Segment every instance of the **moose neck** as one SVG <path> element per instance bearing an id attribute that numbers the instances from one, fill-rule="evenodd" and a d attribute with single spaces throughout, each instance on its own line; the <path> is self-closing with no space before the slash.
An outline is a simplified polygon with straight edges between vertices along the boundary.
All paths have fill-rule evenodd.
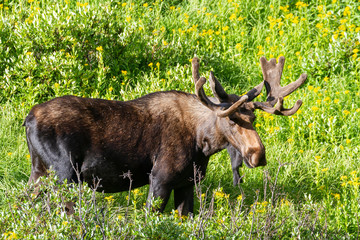
<path id="1" fill-rule="evenodd" d="M 221 120 L 214 112 L 203 105 L 199 102 L 196 108 L 193 112 L 196 124 L 195 129 L 196 127 L 197 135 L 196 133 L 197 138 L 196 139 L 198 148 L 202 151 L 205 156 L 210 156 L 215 153 L 227 147 L 228 143 L 224 135 L 221 131 L 219 125 L 221 124 Z"/>

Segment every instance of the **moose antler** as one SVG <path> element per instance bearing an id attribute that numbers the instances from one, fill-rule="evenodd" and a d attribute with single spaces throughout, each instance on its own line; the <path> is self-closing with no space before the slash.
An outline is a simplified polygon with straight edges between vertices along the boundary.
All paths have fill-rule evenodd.
<path id="1" fill-rule="evenodd" d="M 207 82 L 205 77 L 198 77 L 200 76 L 199 71 L 199 59 L 195 56 L 192 61 L 192 72 L 193 80 L 195 84 L 195 93 L 201 102 L 207 107 L 212 110 L 216 112 L 216 114 L 220 117 L 226 117 L 232 114 L 237 110 L 239 106 L 246 102 L 248 100 L 248 96 L 245 95 L 241 97 L 233 104 L 225 110 L 221 110 L 226 106 L 223 104 L 216 104 L 211 101 L 206 95 L 203 89 L 203 85 Z M 224 97 L 226 93 L 216 79 L 219 87 L 220 87 L 222 91 L 223 92 L 219 94 Z M 214 77 L 212 71 L 210 74 L 210 78 Z M 213 89 L 214 94 L 215 96 L 215 93 Z"/>
<path id="2" fill-rule="evenodd" d="M 197 96 L 203 104 L 212 110 L 216 111 L 217 115 L 220 117 L 226 117 L 234 113 L 238 108 L 239 107 L 248 100 L 248 96 L 245 95 L 239 98 L 234 104 L 230 105 L 230 107 L 225 110 L 221 110 L 224 106 L 225 105 L 216 104 L 212 102 L 211 101 L 206 95 L 203 89 L 203 85 L 204 85 L 206 81 L 206 77 L 202 77 L 196 82 L 195 91 L 195 92 Z"/>
<path id="3" fill-rule="evenodd" d="M 279 115 L 289 116 L 297 112 L 302 104 L 302 100 L 298 100 L 292 108 L 288 109 L 283 107 L 283 99 L 302 85 L 308 76 L 306 74 L 302 74 L 298 80 L 284 87 L 281 87 L 280 82 L 285 61 L 285 57 L 279 57 L 279 63 L 276 65 L 276 59 L 272 59 L 268 62 L 264 56 L 260 58 L 264 81 L 262 82 L 247 93 L 241 97 L 233 94 L 227 94 L 212 72 L 210 72 L 209 80 L 212 91 L 215 97 L 219 100 L 221 104 L 214 104 L 204 93 L 203 86 L 207 80 L 203 77 L 200 78 L 199 69 L 199 59 L 195 56 L 192 61 L 192 74 L 196 89 L 196 94 L 202 103 L 209 108 L 217 112 L 218 117 L 227 117 L 234 113 L 240 106 L 246 102 L 247 106 L 253 109 L 260 109 L 272 114 Z M 267 91 L 267 102 L 250 102 L 260 94 L 264 84 Z M 226 110 L 222 110 L 225 106 L 229 106 Z"/>
<path id="4" fill-rule="evenodd" d="M 227 102 L 229 97 L 229 96 L 225 91 L 219 81 L 217 80 L 212 71 L 210 71 L 209 82 L 210 82 L 210 86 L 215 97 L 221 102 Z"/>
<path id="5" fill-rule="evenodd" d="M 233 101 L 233 99 L 228 99 L 230 98 L 234 98 L 234 97 L 227 94 L 223 88 L 218 80 L 217 80 L 212 71 L 211 70 L 209 79 L 211 88 L 214 95 L 220 102 L 224 102 Z M 260 94 L 264 84 L 264 82 L 261 82 L 261 83 L 245 94 L 248 98 L 247 101 L 250 102 Z"/>
<path id="6" fill-rule="evenodd" d="M 194 85 L 198 81 L 200 77 L 199 70 L 199 62 L 200 62 L 199 58 L 195 57 L 192 60 L 192 74 Z"/>
<path id="7" fill-rule="evenodd" d="M 295 81 L 284 87 L 281 87 L 280 82 L 285 61 L 285 57 L 281 56 L 277 65 L 275 58 L 269 60 L 271 61 L 267 61 L 265 57 L 261 57 L 260 60 L 265 86 L 267 93 L 267 102 L 254 102 L 253 104 L 254 108 L 262 110 L 272 114 L 279 115 L 289 116 L 295 113 L 299 109 L 302 104 L 302 100 L 298 100 L 293 107 L 289 109 L 285 109 L 283 106 L 283 98 L 290 94 L 302 85 L 305 81 L 307 77 L 307 74 L 302 74 L 299 79 Z"/>

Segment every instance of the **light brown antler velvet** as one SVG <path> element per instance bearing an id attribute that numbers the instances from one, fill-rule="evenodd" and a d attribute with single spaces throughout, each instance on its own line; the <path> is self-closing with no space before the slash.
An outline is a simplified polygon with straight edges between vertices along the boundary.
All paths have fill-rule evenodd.
<path id="1" fill-rule="evenodd" d="M 298 100 L 293 107 L 289 109 L 285 109 L 283 106 L 283 98 L 290 94 L 302 85 L 305 81 L 307 77 L 307 74 L 302 74 L 299 79 L 293 82 L 286 86 L 281 87 L 280 82 L 285 61 L 285 57 L 281 56 L 278 63 L 276 63 L 276 59 L 271 59 L 268 62 L 265 57 L 261 57 L 260 60 L 265 86 L 267 93 L 267 102 L 254 102 L 253 105 L 254 108 L 262 110 L 272 114 L 288 116 L 294 114 L 300 107 L 303 101 Z"/>
<path id="2" fill-rule="evenodd" d="M 200 62 L 199 58 L 195 57 L 192 60 L 192 74 L 194 85 L 198 81 L 200 77 L 199 70 L 199 62 Z"/>

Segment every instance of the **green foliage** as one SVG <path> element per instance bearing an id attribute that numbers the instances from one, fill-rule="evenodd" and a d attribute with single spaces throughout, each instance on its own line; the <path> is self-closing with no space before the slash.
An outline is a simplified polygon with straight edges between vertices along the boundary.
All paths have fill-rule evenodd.
<path id="1" fill-rule="evenodd" d="M 59 238 L 71 236 L 75 238 L 155 238 L 166 239 L 175 237 L 182 239 L 217 238 L 356 238 L 359 234 L 359 214 L 360 78 L 359 63 L 360 6 L 358 1 L 245 1 L 233 0 L 211 1 L 104 1 L 92 0 L 88 2 L 33 0 L 2 1 L 0 8 L 0 233 L 3 238 Z M 130 100 L 151 92 L 171 89 L 193 92 L 190 61 L 195 55 L 201 58 L 201 74 L 207 76 L 210 70 L 214 71 L 228 93 L 243 94 L 261 81 L 262 75 L 258 60 L 263 54 L 269 59 L 285 55 L 286 61 L 282 81 L 283 86 L 295 80 L 305 71 L 309 76 L 306 84 L 284 100 L 289 106 L 299 99 L 304 100 L 300 111 L 292 117 L 278 117 L 258 111 L 255 126 L 266 148 L 268 164 L 265 168 L 241 170 L 245 182 L 239 187 L 233 187 L 229 157 L 226 152 L 217 153 L 209 163 L 206 177 L 196 192 L 196 212 L 193 218 L 180 219 L 172 208 L 172 200 L 163 216 L 145 209 L 147 187 L 111 196 L 96 194 L 86 186 L 54 187 L 56 178 L 44 179 L 43 193 L 32 198 L 32 190 L 25 185 L 29 175 L 31 162 L 22 125 L 23 120 L 32 106 L 58 96 L 69 94 L 80 96 L 122 100 Z M 64 205 L 69 199 L 76 202 L 74 217 L 65 215 Z M 266 98 L 262 93 L 258 101 Z"/>

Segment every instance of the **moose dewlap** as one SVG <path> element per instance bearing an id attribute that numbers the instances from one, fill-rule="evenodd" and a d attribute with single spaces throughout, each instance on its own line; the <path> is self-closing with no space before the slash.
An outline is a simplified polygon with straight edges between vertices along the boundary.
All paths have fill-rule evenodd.
<path id="1" fill-rule="evenodd" d="M 301 99 L 290 109 L 283 109 L 283 98 L 299 87 L 306 79 L 305 73 L 296 81 L 284 87 L 279 86 L 285 58 L 281 57 L 277 65 L 274 58 L 268 62 L 263 56 L 260 60 L 264 77 L 264 81 L 243 96 L 228 95 L 211 71 L 209 79 L 213 93 L 217 99 L 211 100 L 206 96 L 203 89 L 206 79 L 199 76 L 199 58 L 194 58 L 192 62 L 193 80 L 195 84 L 195 95 L 178 91 L 155 92 L 134 100 L 124 102 L 66 96 L 57 98 L 33 107 L 25 120 L 27 141 L 32 161 L 32 167 L 29 183 L 36 182 L 39 177 L 47 174 L 47 169 L 53 168 L 61 181 L 78 182 L 76 171 L 80 172 L 80 180 L 92 184 L 94 179 L 100 179 L 100 186 L 97 190 L 107 192 L 115 192 L 127 190 L 130 184 L 129 178 L 124 178 L 124 173 L 131 173 L 133 188 L 149 184 L 148 204 L 151 197 L 160 197 L 163 201 L 159 210 L 163 210 L 173 189 L 175 205 L 181 215 L 193 211 L 194 164 L 204 177 L 209 159 L 211 155 L 225 148 L 231 152 L 234 175 L 234 182 L 239 180 L 237 169 L 243 161 L 250 168 L 266 165 L 265 150 L 260 138 L 252 125 L 255 118 L 254 110 L 259 109 L 274 114 L 288 116 L 295 113 L 301 105 Z M 264 85 L 267 91 L 267 102 L 253 102 L 254 98 L 259 95 Z"/>

